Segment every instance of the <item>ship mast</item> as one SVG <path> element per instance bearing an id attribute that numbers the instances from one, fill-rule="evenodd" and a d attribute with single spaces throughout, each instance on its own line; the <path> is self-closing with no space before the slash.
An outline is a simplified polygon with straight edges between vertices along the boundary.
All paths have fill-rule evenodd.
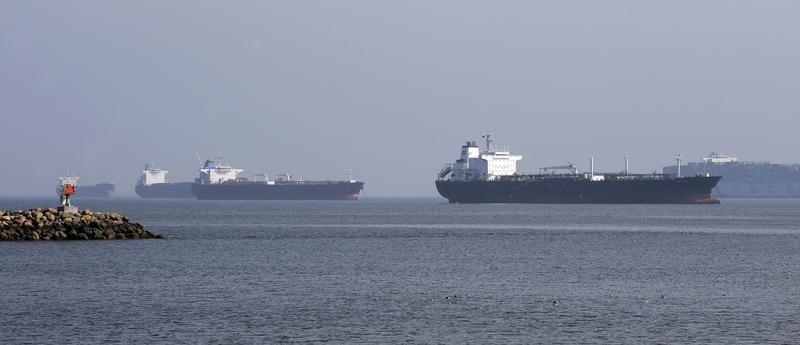
<path id="1" fill-rule="evenodd" d="M 493 137 L 491 133 L 488 133 L 481 136 L 484 138 L 486 142 L 486 148 L 487 152 L 495 152 L 493 145 Z"/>
<path id="2" fill-rule="evenodd" d="M 625 173 L 626 175 L 629 174 L 629 157 L 625 156 L 627 157 L 624 157 L 625 161 Z"/>

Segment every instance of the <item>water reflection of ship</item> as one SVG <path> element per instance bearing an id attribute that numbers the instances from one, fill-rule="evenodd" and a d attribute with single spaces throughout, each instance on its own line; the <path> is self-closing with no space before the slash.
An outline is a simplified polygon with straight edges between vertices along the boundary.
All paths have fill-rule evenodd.
<path id="1" fill-rule="evenodd" d="M 780 164 L 768 162 L 742 161 L 735 157 L 712 152 L 709 156 L 703 158 L 698 162 L 690 162 L 685 165 L 681 165 L 681 171 L 690 174 L 705 174 L 718 175 L 723 177 L 712 192 L 716 197 L 729 198 L 800 198 L 800 164 Z M 663 167 L 663 173 L 675 173 L 677 169 L 676 165 Z"/>

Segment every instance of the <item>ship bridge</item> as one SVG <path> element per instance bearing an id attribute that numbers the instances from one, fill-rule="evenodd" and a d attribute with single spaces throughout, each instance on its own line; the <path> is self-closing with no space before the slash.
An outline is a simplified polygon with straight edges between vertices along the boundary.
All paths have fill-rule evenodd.
<path id="1" fill-rule="evenodd" d="M 475 141 L 468 141 L 461 148 L 461 153 L 460 157 L 449 169 L 450 179 L 461 181 L 486 180 L 494 180 L 504 176 L 511 176 L 516 174 L 517 170 L 517 161 L 521 160 L 523 156 L 512 154 L 508 151 L 495 150 L 492 134 L 486 134 L 482 136 L 486 142 L 485 150 L 481 151 Z"/>
<path id="2" fill-rule="evenodd" d="M 206 160 L 202 169 L 199 169 L 200 175 L 200 183 L 205 184 L 216 184 L 230 181 L 234 181 L 238 178 L 238 174 L 244 171 L 243 169 L 237 169 L 233 168 L 227 163 L 223 163 L 220 157 L 217 157 L 216 160 Z"/>
<path id="3" fill-rule="evenodd" d="M 166 183 L 166 175 L 169 171 L 161 169 L 154 163 L 150 162 L 146 164 L 138 183 L 147 186 L 155 184 L 161 184 Z"/>

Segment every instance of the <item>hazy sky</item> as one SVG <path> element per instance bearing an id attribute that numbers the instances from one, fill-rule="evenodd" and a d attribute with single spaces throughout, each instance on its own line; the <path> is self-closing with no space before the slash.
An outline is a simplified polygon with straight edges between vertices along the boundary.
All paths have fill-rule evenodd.
<path id="1" fill-rule="evenodd" d="M 205 159 L 219 154 L 247 175 L 290 172 L 308 179 L 344 179 L 349 168 L 366 184 L 366 195 L 435 195 L 434 176 L 445 163 L 455 160 L 462 142 L 491 130 L 500 146 L 523 155 L 519 170 L 533 173 L 543 166 L 572 162 L 585 171 L 589 155 L 595 155 L 597 170 L 620 171 L 627 155 L 635 172 L 650 172 L 671 163 L 678 152 L 695 161 L 712 149 L 747 159 L 797 163 L 800 120 L 800 1 L 301 1 L 2 1 L 0 10 L 0 196 L 53 195 L 58 176 L 67 170 L 81 176 L 81 183 L 114 182 L 120 195 L 133 195 L 133 187 L 145 163 L 152 160 L 170 171 L 170 181 L 187 181 L 197 176 L 196 151 Z"/>

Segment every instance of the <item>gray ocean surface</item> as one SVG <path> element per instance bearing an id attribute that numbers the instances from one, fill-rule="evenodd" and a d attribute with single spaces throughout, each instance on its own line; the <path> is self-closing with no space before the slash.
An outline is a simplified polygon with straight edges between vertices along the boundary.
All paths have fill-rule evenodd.
<path id="1" fill-rule="evenodd" d="M 469 205 L 449 204 L 441 198 L 371 198 L 360 201 L 228 201 L 100 199 L 78 201 L 78 207 L 120 212 L 167 238 L 162 240 L 59 242 L 0 242 L 0 344 L 140 343 L 148 344 L 329 343 L 620 343 L 779 344 L 800 342 L 800 200 L 724 200 L 722 205 L 539 205 L 501 204 Z M 53 199 L 0 200 L 0 209 L 18 209 L 53 205 Z"/>

